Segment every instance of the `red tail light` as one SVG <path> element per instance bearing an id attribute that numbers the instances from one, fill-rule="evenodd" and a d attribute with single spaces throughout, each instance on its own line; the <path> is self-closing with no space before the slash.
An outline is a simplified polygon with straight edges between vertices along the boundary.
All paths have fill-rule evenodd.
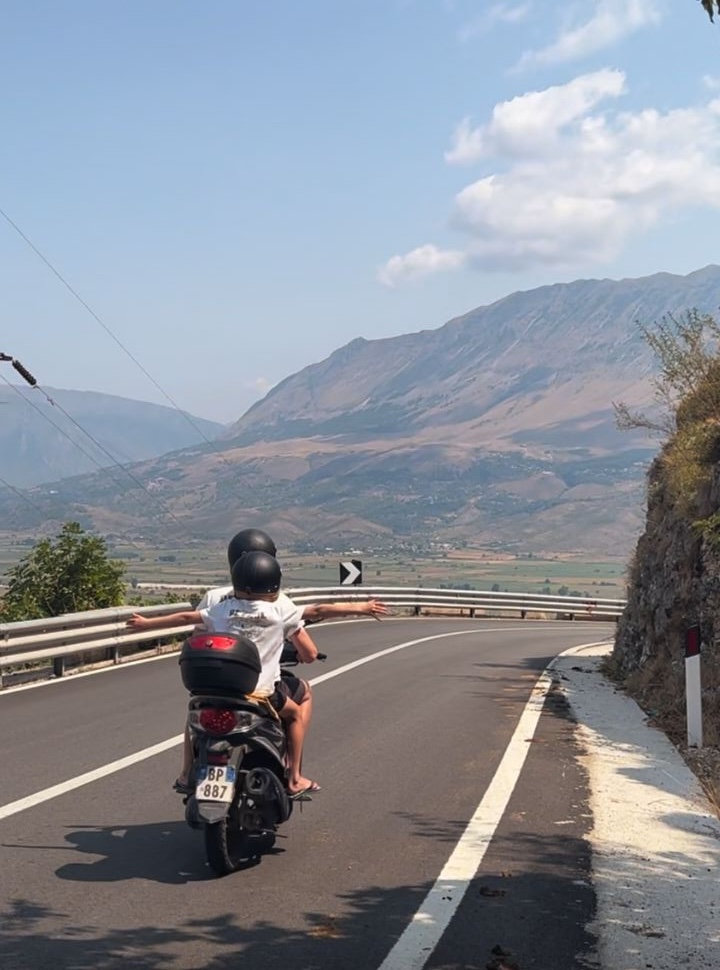
<path id="1" fill-rule="evenodd" d="M 217 650 L 222 651 L 231 650 L 238 644 L 238 638 L 234 636 L 210 634 L 196 634 L 187 639 L 186 643 L 188 648 L 194 650 Z"/>
<path id="2" fill-rule="evenodd" d="M 225 734 L 231 732 L 236 726 L 237 722 L 235 710 L 223 709 L 209 708 L 201 711 L 199 720 L 201 727 L 209 733 L 216 734 Z"/>

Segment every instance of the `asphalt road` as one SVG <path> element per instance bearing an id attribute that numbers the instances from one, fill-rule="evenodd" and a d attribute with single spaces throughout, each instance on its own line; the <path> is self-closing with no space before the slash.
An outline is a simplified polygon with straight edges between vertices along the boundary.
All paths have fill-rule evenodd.
<path id="1" fill-rule="evenodd" d="M 329 661 L 301 669 L 315 684 L 315 716 L 306 748 L 305 769 L 324 789 L 283 827 L 276 849 L 254 866 L 223 879 L 213 877 L 205 862 L 201 834 L 185 827 L 181 800 L 169 787 L 177 774 L 185 699 L 175 656 L 0 695 L 0 966 L 5 970 L 88 970 L 98 968 L 296 970 L 480 970 L 516 966 L 523 970 L 570 970 L 591 966 L 595 942 L 587 929 L 596 909 L 590 866 L 587 780 L 579 764 L 574 727 L 559 692 L 549 691 L 534 734 L 522 719 L 546 664 L 565 648 L 610 637 L 613 627 L 597 623 L 400 619 L 315 626 L 311 632 Z M 47 790 L 125 757 L 131 764 L 56 795 Z M 520 747 L 526 759 L 496 822 L 497 790 L 512 774 Z M 328 678 L 322 676 L 376 652 L 383 655 Z M 132 756 L 164 741 L 168 749 L 137 761 Z M 40 793 L 44 800 L 29 806 L 21 800 Z M 450 857 L 454 864 L 436 884 Z"/>

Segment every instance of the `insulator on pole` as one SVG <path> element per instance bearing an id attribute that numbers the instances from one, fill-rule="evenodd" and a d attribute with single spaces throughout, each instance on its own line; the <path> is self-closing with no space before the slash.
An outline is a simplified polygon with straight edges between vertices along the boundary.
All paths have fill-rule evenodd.
<path id="1" fill-rule="evenodd" d="M 24 378 L 27 383 L 34 387 L 37 385 L 37 379 L 17 360 L 13 358 L 12 363 L 13 368 Z"/>

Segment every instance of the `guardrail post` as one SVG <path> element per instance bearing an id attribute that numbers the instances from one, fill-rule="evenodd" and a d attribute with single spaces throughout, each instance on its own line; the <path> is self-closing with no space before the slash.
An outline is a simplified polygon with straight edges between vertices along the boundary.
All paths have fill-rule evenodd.
<path id="1" fill-rule="evenodd" d="M 54 676 L 59 677 L 64 676 L 65 670 L 65 655 L 53 658 L 53 670 Z"/>

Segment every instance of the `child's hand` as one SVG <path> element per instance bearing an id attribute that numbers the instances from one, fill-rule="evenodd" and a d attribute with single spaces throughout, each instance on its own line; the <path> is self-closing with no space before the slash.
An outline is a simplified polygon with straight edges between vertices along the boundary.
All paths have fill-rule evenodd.
<path id="1" fill-rule="evenodd" d="M 364 610 L 368 615 L 372 616 L 376 619 L 380 619 L 380 616 L 387 615 L 389 614 L 389 610 L 385 604 L 376 600 L 368 600 L 366 604 L 364 604 Z"/>
<path id="2" fill-rule="evenodd" d="M 148 624 L 148 619 L 145 617 L 138 614 L 133 614 L 126 624 L 128 628 L 137 630 L 146 628 Z"/>

